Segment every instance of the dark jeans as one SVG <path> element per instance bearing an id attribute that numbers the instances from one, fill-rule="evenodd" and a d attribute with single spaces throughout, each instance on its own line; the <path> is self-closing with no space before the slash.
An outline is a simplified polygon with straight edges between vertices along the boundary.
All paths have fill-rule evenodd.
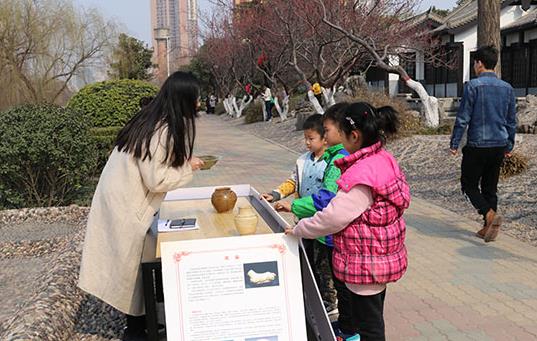
<path id="1" fill-rule="evenodd" d="M 505 147 L 483 148 L 478 148 L 466 146 L 463 149 L 463 155 L 461 171 L 461 184 L 463 193 L 467 196 L 474 207 L 478 210 L 479 214 L 485 216 L 490 209 L 497 211 L 498 200 L 497 195 L 497 187 L 499 179 L 500 170 L 504 157 Z"/>
<path id="2" fill-rule="evenodd" d="M 335 303 L 337 296 L 335 284 L 333 280 L 332 261 L 332 254 L 333 248 L 327 246 L 316 240 L 308 239 L 302 239 L 308 259 L 310 263 L 315 280 L 320 292 L 322 299 L 330 303 Z"/>
<path id="3" fill-rule="evenodd" d="M 272 113 L 273 103 L 270 101 L 265 101 L 265 106 L 267 114 L 266 120 L 268 121 L 269 120 L 272 118 Z"/>
<path id="4" fill-rule="evenodd" d="M 312 267 L 312 270 L 314 270 L 315 258 L 314 255 L 314 244 L 315 240 L 313 239 L 309 239 L 303 238 L 302 240 L 305 250 L 305 252 L 311 267 Z M 315 277 L 316 276 L 316 272 L 314 271 L 313 272 Z M 317 278 L 314 279 L 317 281 Z"/>
<path id="5" fill-rule="evenodd" d="M 351 335 L 358 333 L 361 341 L 385 341 L 385 328 L 383 311 L 386 289 L 377 295 L 364 296 L 358 295 L 349 290 L 344 283 L 340 281 L 334 275 L 334 283 L 338 289 L 338 312 L 339 310 L 338 324 L 341 331 L 346 334 Z"/>

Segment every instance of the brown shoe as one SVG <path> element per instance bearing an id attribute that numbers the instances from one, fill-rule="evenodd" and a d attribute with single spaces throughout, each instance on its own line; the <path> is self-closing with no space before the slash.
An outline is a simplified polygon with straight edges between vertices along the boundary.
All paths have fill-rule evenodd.
<path id="1" fill-rule="evenodd" d="M 489 209 L 485 216 L 485 225 L 483 225 L 487 228 L 491 227 L 493 222 L 496 215 L 496 213 L 493 209 Z"/>
<path id="2" fill-rule="evenodd" d="M 488 229 L 486 226 L 484 227 L 480 230 L 477 233 L 476 231 L 476 236 L 482 239 L 484 239 L 485 236 Z"/>
<path id="3" fill-rule="evenodd" d="M 502 217 L 499 215 L 495 215 L 491 225 L 486 232 L 484 238 L 485 242 L 488 242 L 495 241 L 497 237 L 498 236 L 502 221 Z"/>

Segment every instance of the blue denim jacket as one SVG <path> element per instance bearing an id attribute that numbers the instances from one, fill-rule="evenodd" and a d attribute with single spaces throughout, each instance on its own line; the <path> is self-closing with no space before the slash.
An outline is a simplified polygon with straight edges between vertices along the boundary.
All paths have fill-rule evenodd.
<path id="1" fill-rule="evenodd" d="M 468 126 L 467 142 L 467 146 L 484 148 L 489 147 L 506 147 L 506 151 L 510 151 L 514 148 L 516 127 L 516 119 L 515 98 L 513 88 L 507 83 L 497 78 L 496 74 L 492 72 L 486 72 L 481 74 L 478 78 L 473 79 L 466 84 L 458 113 L 456 119 L 451 139 L 450 145 L 451 149 L 458 149 L 461 140 L 465 130 Z"/>

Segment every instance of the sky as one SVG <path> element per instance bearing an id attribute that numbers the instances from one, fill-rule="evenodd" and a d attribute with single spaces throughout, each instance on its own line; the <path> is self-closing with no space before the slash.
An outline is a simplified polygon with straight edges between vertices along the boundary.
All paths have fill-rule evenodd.
<path id="1" fill-rule="evenodd" d="M 116 19 L 122 26 L 122 31 L 141 40 L 151 45 L 150 0 L 74 0 L 75 3 L 86 8 L 91 7 L 97 7 L 107 17 Z M 422 0 L 421 9 L 425 10 L 431 6 L 434 6 L 441 9 L 448 9 L 454 7 L 456 0 Z M 198 0 L 198 5 L 202 12 L 210 11 L 211 7 L 211 0 Z"/>

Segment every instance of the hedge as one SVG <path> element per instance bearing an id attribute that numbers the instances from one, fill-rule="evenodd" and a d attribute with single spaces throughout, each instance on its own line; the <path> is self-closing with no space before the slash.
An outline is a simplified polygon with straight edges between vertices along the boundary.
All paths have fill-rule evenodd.
<path id="1" fill-rule="evenodd" d="M 75 94 L 68 103 L 68 107 L 74 109 L 91 116 L 94 127 L 107 127 L 122 126 L 135 114 L 139 111 L 139 102 L 141 98 L 146 97 L 154 96 L 158 93 L 158 88 L 150 83 L 144 81 L 123 79 L 124 80 L 114 80 L 101 82 L 88 85 Z"/>
<path id="2" fill-rule="evenodd" d="M 90 134 L 91 121 L 89 117 L 73 110 L 51 105 L 24 105 L 0 113 L 0 130 L 2 134 L 0 141 L 0 207 L 8 208 L 34 207 L 67 205 L 76 201 L 83 187 L 88 185 L 95 170 L 97 158 L 97 152 L 94 141 Z"/>

